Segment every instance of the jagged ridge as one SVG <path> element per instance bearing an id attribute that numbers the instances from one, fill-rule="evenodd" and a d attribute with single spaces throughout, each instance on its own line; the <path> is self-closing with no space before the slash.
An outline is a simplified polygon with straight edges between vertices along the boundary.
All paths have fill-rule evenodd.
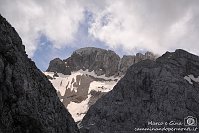
<path id="1" fill-rule="evenodd" d="M 113 76 L 121 76 L 125 74 L 127 69 L 133 64 L 134 64 L 142 60 L 148 59 L 155 60 L 156 56 L 152 53 L 150 52 L 146 52 L 145 55 L 139 53 L 134 56 L 132 55 L 126 56 L 125 54 L 121 59 L 114 51 L 97 48 L 91 47 L 85 47 L 87 48 L 82 48 L 75 51 L 73 53 L 70 57 L 64 60 L 57 58 L 51 61 L 47 70 L 49 72 L 55 72 L 62 73 L 68 75 L 70 75 L 72 71 L 77 71 L 81 69 L 84 70 L 88 69 L 90 72 L 93 71 L 98 75 L 104 75 L 108 77 Z"/>

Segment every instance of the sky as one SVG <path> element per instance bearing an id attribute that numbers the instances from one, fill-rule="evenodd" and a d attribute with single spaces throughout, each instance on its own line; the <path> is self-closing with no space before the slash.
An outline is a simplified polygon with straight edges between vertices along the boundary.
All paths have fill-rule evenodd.
<path id="1" fill-rule="evenodd" d="M 35 64 L 43 71 L 47 70 L 50 60 L 58 57 L 62 59 L 65 59 L 71 55 L 73 51 L 79 48 L 90 46 L 113 50 L 121 56 L 124 54 L 133 54 L 140 52 L 150 51 L 160 55 L 166 52 L 181 48 L 193 53 L 199 55 L 199 0 L 0 0 L 0 12 L 11 24 L 17 31 L 22 39 L 24 45 L 25 45 L 28 56 L 37 63 Z"/>

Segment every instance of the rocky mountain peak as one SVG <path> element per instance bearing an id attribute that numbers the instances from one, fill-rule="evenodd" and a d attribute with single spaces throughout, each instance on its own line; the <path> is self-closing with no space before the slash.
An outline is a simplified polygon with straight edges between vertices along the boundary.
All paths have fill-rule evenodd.
<path id="1" fill-rule="evenodd" d="M 88 69 L 90 72 L 93 71 L 98 75 L 102 75 L 104 74 L 107 76 L 113 76 L 116 72 L 117 74 L 117 66 L 119 62 L 120 58 L 115 52 L 108 50 L 98 48 L 90 47 L 85 47 L 87 48 L 82 48 L 75 51 L 68 59 L 64 60 L 63 61 L 67 63 L 67 64 L 71 69 L 72 71 L 76 71 L 81 69 L 84 70 Z"/>
<path id="2" fill-rule="evenodd" d="M 164 54 L 163 54 L 161 58 L 175 58 L 173 59 L 178 58 L 184 58 L 194 60 L 198 60 L 198 56 L 197 56 L 186 51 L 182 49 L 176 49 L 175 52 L 167 52 Z"/>
<path id="3" fill-rule="evenodd" d="M 81 48 L 74 51 L 73 54 L 78 54 L 83 56 L 86 55 L 91 55 L 93 53 L 102 53 L 103 52 L 104 53 L 109 52 L 113 52 L 111 53 L 116 54 L 114 51 L 108 50 L 103 49 L 94 47 L 83 47 L 85 48 Z"/>
<path id="4" fill-rule="evenodd" d="M 104 132 L 128 132 L 135 133 L 139 131 L 143 133 L 148 133 L 150 128 L 191 128 L 193 130 L 199 127 L 195 122 L 199 117 L 199 110 L 198 106 L 199 94 L 198 90 L 199 86 L 199 57 L 180 49 L 173 52 L 167 52 L 162 56 L 155 60 L 145 60 L 132 65 L 127 71 L 125 75 L 111 91 L 97 101 L 88 111 L 81 123 L 82 128 L 81 129 L 82 133 L 93 132 L 97 133 Z M 190 116 L 194 122 L 194 124 L 190 124 L 187 120 Z M 162 122 L 163 125 L 154 125 L 150 123 Z M 170 122 L 182 123 L 178 125 L 169 125 Z M 175 131 L 181 133 L 182 132 L 187 133 L 187 129 L 182 131 Z M 163 123 L 168 122 L 167 126 Z M 149 131 L 153 133 L 157 131 Z M 140 130 L 145 129 L 147 130 Z"/>
<path id="5" fill-rule="evenodd" d="M 51 71 L 64 74 L 66 75 L 70 75 L 71 73 L 71 69 L 68 67 L 67 66 L 66 62 L 65 62 L 59 58 L 57 58 L 53 59 L 51 62 L 50 60 L 49 69 L 48 67 L 47 71 Z"/>
<path id="6" fill-rule="evenodd" d="M 79 132 L 75 123 L 71 116 L 60 101 L 53 86 L 44 74 L 40 70 L 36 68 L 35 63 L 28 58 L 25 52 L 25 48 L 22 44 L 22 40 L 21 39 L 13 27 L 0 15 L 0 133 L 64 133 L 77 133 Z"/>
<path id="7" fill-rule="evenodd" d="M 124 55 L 121 59 L 114 51 L 97 48 L 91 47 L 85 47 L 87 48 L 82 48 L 75 51 L 73 53 L 68 59 L 62 60 L 57 58 L 51 61 L 47 72 L 44 72 L 57 90 L 60 99 L 65 106 L 73 116 L 76 121 L 81 121 L 83 117 L 86 113 L 89 107 L 95 103 L 101 96 L 112 90 L 113 87 L 126 72 L 131 65 L 141 61 L 147 59 L 155 60 L 155 56 L 151 52 L 147 52 L 144 54 L 140 53 L 136 55 Z"/>
<path id="8" fill-rule="evenodd" d="M 108 77 L 113 76 L 120 76 L 124 75 L 129 66 L 142 60 L 149 59 L 154 60 L 157 58 L 154 54 L 150 52 L 146 52 L 145 54 L 138 53 L 135 55 L 124 55 L 121 59 L 114 51 L 102 49 L 101 48 L 89 47 L 84 47 L 86 48 L 81 48 L 73 52 L 73 54 L 68 58 L 62 61 L 62 60 L 55 59 L 51 61 L 48 70 L 47 68 L 47 72 L 59 72 L 70 76 L 71 72 L 80 70 L 80 69 L 84 70 L 88 69 L 89 72 L 93 71 L 98 75 L 104 75 Z"/>

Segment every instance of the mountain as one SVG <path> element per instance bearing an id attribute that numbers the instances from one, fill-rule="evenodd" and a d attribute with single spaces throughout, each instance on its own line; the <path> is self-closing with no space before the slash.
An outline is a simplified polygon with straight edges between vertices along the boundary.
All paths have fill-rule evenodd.
<path id="1" fill-rule="evenodd" d="M 183 50 L 178 49 L 174 52 L 167 52 L 162 56 L 155 60 L 145 60 L 132 65 L 127 71 L 125 75 L 110 92 L 103 96 L 92 106 L 90 108 L 80 124 L 81 132 L 86 133 L 134 133 L 139 132 L 143 133 L 154 132 L 168 132 L 168 130 L 178 133 L 197 132 L 198 129 L 197 120 L 199 116 L 199 57 Z"/>
<path id="2" fill-rule="evenodd" d="M 25 52 L 25 48 L 22 44 L 22 40 L 21 39 L 13 27 L 0 15 L 0 133 L 77 133 L 79 132 L 76 124 L 71 116 L 60 101 L 54 88 L 47 78 L 40 70 L 36 68 L 35 63 L 28 58 Z"/>
<path id="3" fill-rule="evenodd" d="M 138 53 L 135 55 L 124 55 L 121 59 L 114 51 L 102 49 L 100 48 L 90 47 L 86 47 L 77 50 L 72 53 L 71 57 L 68 58 L 64 60 L 57 58 L 51 61 L 50 62 L 48 69 L 45 71 L 50 72 L 54 72 L 61 73 L 66 75 L 70 75 L 71 73 L 72 72 L 80 70 L 88 70 L 89 72 L 94 71 L 98 76 L 103 75 L 107 77 L 114 76 L 120 76 L 124 75 L 128 67 L 142 60 L 149 59 L 154 60 L 157 58 L 154 54 L 150 52 L 146 52 L 144 55 L 140 53 Z"/>
<path id="4" fill-rule="evenodd" d="M 100 97 L 104 95 L 111 90 L 126 72 L 127 68 L 131 65 L 145 59 L 155 60 L 156 56 L 151 52 L 147 52 L 143 55 L 144 54 L 139 53 L 135 55 L 124 55 L 121 59 L 114 51 L 91 47 L 85 47 L 87 48 L 82 48 L 75 51 L 73 53 L 69 58 L 63 60 L 56 58 L 50 62 L 49 67 L 44 74 L 48 76 L 49 79 L 57 90 L 60 99 L 72 115 L 76 122 L 81 121 L 85 115 L 90 106 L 94 104 Z"/>
<path id="5" fill-rule="evenodd" d="M 105 94 L 112 89 L 117 82 L 120 78 L 121 77 L 113 77 L 98 76 L 93 72 L 88 72 L 88 70 L 84 71 L 82 70 L 78 70 L 80 71 L 73 72 L 69 75 L 65 75 L 60 73 L 48 72 L 44 72 L 44 74 L 48 76 L 54 87 L 57 89 L 58 95 L 60 99 L 72 115 L 74 119 L 76 122 L 81 121 L 90 106 L 95 103 L 95 101 L 103 95 Z"/>

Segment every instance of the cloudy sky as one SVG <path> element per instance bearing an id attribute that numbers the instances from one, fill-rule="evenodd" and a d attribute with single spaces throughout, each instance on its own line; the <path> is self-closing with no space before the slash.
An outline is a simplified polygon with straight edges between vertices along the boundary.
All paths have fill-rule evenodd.
<path id="1" fill-rule="evenodd" d="M 76 49 L 82 47 L 91 46 L 114 50 L 119 54 L 133 54 L 137 52 L 151 51 L 157 54 L 161 54 L 167 51 L 173 51 L 178 48 L 182 48 L 199 55 L 199 0 L 0 0 L 0 13 L 15 27 L 22 39 L 29 57 L 33 59 L 41 70 L 45 70 L 48 66 L 49 61 L 55 57 L 66 58 Z"/>

